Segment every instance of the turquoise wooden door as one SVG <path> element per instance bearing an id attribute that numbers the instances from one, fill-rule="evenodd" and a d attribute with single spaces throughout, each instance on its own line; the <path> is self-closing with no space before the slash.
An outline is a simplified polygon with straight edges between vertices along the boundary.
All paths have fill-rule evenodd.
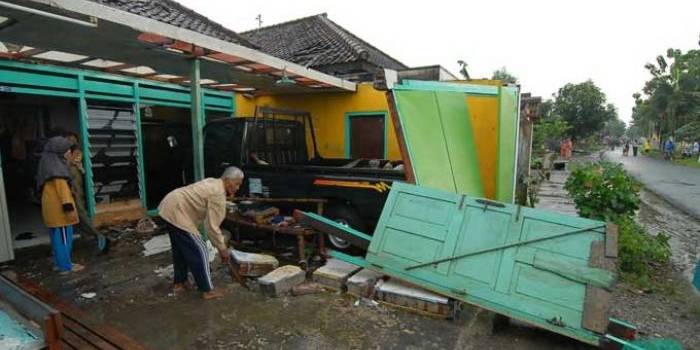
<path id="1" fill-rule="evenodd" d="M 526 208 L 395 182 L 369 247 L 366 259 L 369 267 L 421 285 L 435 291 L 596 345 L 607 323 L 606 291 L 614 282 L 614 274 L 600 263 L 606 228 L 602 222 Z"/>

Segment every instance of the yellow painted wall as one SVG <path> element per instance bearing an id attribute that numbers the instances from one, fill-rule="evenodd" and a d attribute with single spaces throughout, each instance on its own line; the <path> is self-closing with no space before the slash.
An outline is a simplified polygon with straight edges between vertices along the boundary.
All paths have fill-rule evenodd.
<path id="1" fill-rule="evenodd" d="M 357 92 L 351 93 L 325 93 L 298 95 L 282 95 L 253 97 L 249 98 L 239 94 L 236 95 L 236 110 L 237 116 L 254 116 L 256 106 L 264 107 L 287 108 L 302 110 L 310 112 L 315 131 L 319 153 L 326 158 L 344 158 L 346 153 L 345 144 L 346 113 L 357 112 L 382 112 L 387 113 L 386 133 L 387 155 L 389 159 L 400 161 L 401 157 L 392 121 L 388 111 L 388 107 L 385 92 L 374 89 L 371 83 L 358 84 Z"/>
<path id="2" fill-rule="evenodd" d="M 467 96 L 466 100 L 471 117 L 472 125 L 480 168 L 480 173 L 484 189 L 484 195 L 488 198 L 495 198 L 496 192 L 497 151 L 498 145 L 498 102 L 497 98 L 489 96 Z"/>
<path id="3" fill-rule="evenodd" d="M 256 106 L 263 106 L 303 110 L 311 113 L 319 151 L 322 156 L 328 158 L 345 158 L 345 142 L 346 112 L 387 112 L 387 130 L 386 130 L 388 158 L 392 160 L 400 160 L 401 156 L 393 124 L 388 109 L 385 92 L 376 90 L 368 83 L 358 84 L 358 90 L 354 93 L 325 93 L 302 95 L 294 95 L 247 97 L 236 94 L 236 116 L 254 116 Z M 496 188 L 498 125 L 498 101 L 496 97 L 486 96 L 470 96 L 465 99 L 470 113 L 480 167 L 480 172 L 483 183 L 485 198 L 495 198 Z M 490 80 L 469 81 L 468 82 L 487 85 L 501 85 Z"/>

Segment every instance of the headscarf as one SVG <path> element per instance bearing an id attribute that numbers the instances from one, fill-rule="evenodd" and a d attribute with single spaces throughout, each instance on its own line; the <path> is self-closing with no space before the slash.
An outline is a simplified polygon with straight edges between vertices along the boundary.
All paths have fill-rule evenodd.
<path id="1" fill-rule="evenodd" d="M 42 189 L 45 182 L 55 178 L 63 178 L 70 181 L 70 172 L 64 154 L 70 149 L 72 145 L 71 141 L 64 137 L 60 136 L 56 136 L 49 139 L 42 150 L 41 156 L 36 177 L 37 185 L 37 189 Z"/>

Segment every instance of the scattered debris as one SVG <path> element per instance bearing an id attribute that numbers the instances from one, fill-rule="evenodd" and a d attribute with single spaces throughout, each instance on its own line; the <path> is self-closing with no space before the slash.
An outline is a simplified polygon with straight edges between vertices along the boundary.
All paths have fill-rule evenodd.
<path id="1" fill-rule="evenodd" d="M 85 299 L 92 299 L 96 297 L 98 295 L 94 292 L 88 292 L 86 293 L 82 293 L 80 296 Z"/>
<path id="2" fill-rule="evenodd" d="M 336 259 L 331 258 L 327 260 L 326 264 L 313 272 L 313 281 L 338 291 L 343 291 L 346 282 L 350 276 L 359 271 L 361 267 Z"/>
<path id="3" fill-rule="evenodd" d="M 148 217 L 143 217 L 145 218 L 140 219 L 137 224 L 135 229 L 136 233 L 140 234 L 141 235 L 145 235 L 154 233 L 158 227 L 155 223 L 152 218 Z"/>
<path id="4" fill-rule="evenodd" d="M 286 265 L 276 269 L 273 271 L 258 279 L 261 291 L 266 294 L 272 296 L 279 296 L 290 292 L 293 287 L 302 283 L 305 281 L 305 272 L 296 266 L 290 265 Z"/>
<path id="5" fill-rule="evenodd" d="M 161 235 L 155 236 L 143 244 L 144 248 L 143 252 L 144 256 L 149 256 L 165 252 L 171 250 L 171 243 L 168 234 L 163 234 Z"/>
<path id="6" fill-rule="evenodd" d="M 368 306 L 375 307 L 379 305 L 380 304 L 376 301 L 368 298 L 360 297 L 362 298 L 359 298 L 355 301 L 354 306 L 360 306 L 360 305 L 364 306 Z"/>
<path id="7" fill-rule="evenodd" d="M 231 260 L 237 264 L 239 273 L 243 276 L 252 277 L 259 277 L 264 275 L 279 267 L 279 263 L 276 258 L 270 255 L 252 253 L 239 251 L 232 249 L 231 248 L 230 253 Z"/>
<path id="8" fill-rule="evenodd" d="M 362 270 L 356 273 L 349 278 L 346 283 L 347 292 L 356 296 L 361 297 L 368 298 L 372 296 L 374 292 L 374 287 L 377 281 L 381 279 L 384 276 L 381 273 L 366 269 L 362 269 Z"/>
<path id="9" fill-rule="evenodd" d="M 174 269 L 172 264 L 166 266 L 160 267 L 154 270 L 154 271 L 159 277 L 164 278 L 172 278 L 174 274 Z"/>

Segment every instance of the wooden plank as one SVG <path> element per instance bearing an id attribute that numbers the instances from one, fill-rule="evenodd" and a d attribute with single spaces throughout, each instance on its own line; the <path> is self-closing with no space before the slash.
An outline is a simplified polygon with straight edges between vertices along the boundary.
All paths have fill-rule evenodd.
<path id="1" fill-rule="evenodd" d="M 80 337 L 69 329 L 67 329 L 62 338 L 63 341 L 67 343 L 73 348 L 83 350 L 98 349 Z"/>
<path id="2" fill-rule="evenodd" d="M 66 318 L 64 322 L 65 328 L 68 333 L 72 333 L 76 335 L 96 349 L 107 350 L 119 350 L 119 347 L 115 346 L 116 345 L 110 343 L 99 335 L 83 325 L 78 323 L 70 318 Z"/>
<path id="3" fill-rule="evenodd" d="M 605 257 L 618 258 L 618 246 L 619 234 L 618 225 L 608 223 L 606 227 L 605 244 Z"/>
<path id="4" fill-rule="evenodd" d="M 605 246 L 603 241 L 595 241 L 591 243 L 590 257 L 589 260 L 589 266 L 599 268 L 605 269 L 612 272 L 616 272 L 615 259 L 607 258 L 605 255 Z"/>
<path id="5" fill-rule="evenodd" d="M 117 201 L 109 203 L 104 203 L 96 204 L 96 213 L 101 213 L 105 212 L 127 210 L 137 208 L 141 208 L 142 204 L 140 199 L 131 199 L 129 200 Z"/>
<path id="6" fill-rule="evenodd" d="M 389 109 L 389 113 L 393 124 L 404 166 L 404 170 L 406 175 L 406 182 L 416 184 L 415 174 L 413 169 L 403 131 L 397 109 L 396 108 L 396 104 L 392 90 L 386 92 L 386 96 Z"/>
<path id="7" fill-rule="evenodd" d="M 135 209 L 125 210 L 117 212 L 112 212 L 102 213 L 96 214 L 93 220 L 93 225 L 97 228 L 138 220 L 146 216 L 146 212 L 144 208 L 137 208 Z"/>
<path id="8" fill-rule="evenodd" d="M 87 325 L 80 320 L 87 319 L 86 315 L 81 311 L 75 307 L 59 299 L 55 296 L 47 292 L 31 281 L 23 277 L 19 277 L 18 284 L 23 290 L 40 300 L 50 305 L 62 313 L 64 321 L 68 318 L 89 328 L 93 332 L 109 342 L 113 344 L 118 344 L 120 349 L 131 350 L 145 350 L 147 349 L 134 340 L 128 337 L 112 327 L 105 325 Z"/>
<path id="9" fill-rule="evenodd" d="M 589 285 L 586 288 L 586 293 L 584 301 L 583 317 L 582 322 L 582 327 L 591 331 L 603 334 L 607 328 L 610 316 L 609 311 L 612 300 L 612 294 L 608 291 L 602 288 Z M 589 262 L 589 266 L 597 268 L 602 268 L 611 271 L 615 269 L 614 261 L 605 257 L 605 243 L 602 241 L 593 241 L 591 246 Z"/>
<path id="10" fill-rule="evenodd" d="M 584 306 L 582 323 L 582 327 L 589 330 L 597 333 L 604 334 L 607 328 L 610 315 L 610 308 L 612 300 L 612 293 L 604 289 L 598 287 L 594 287 L 589 285 L 586 289 L 586 293 L 584 301 Z"/>

